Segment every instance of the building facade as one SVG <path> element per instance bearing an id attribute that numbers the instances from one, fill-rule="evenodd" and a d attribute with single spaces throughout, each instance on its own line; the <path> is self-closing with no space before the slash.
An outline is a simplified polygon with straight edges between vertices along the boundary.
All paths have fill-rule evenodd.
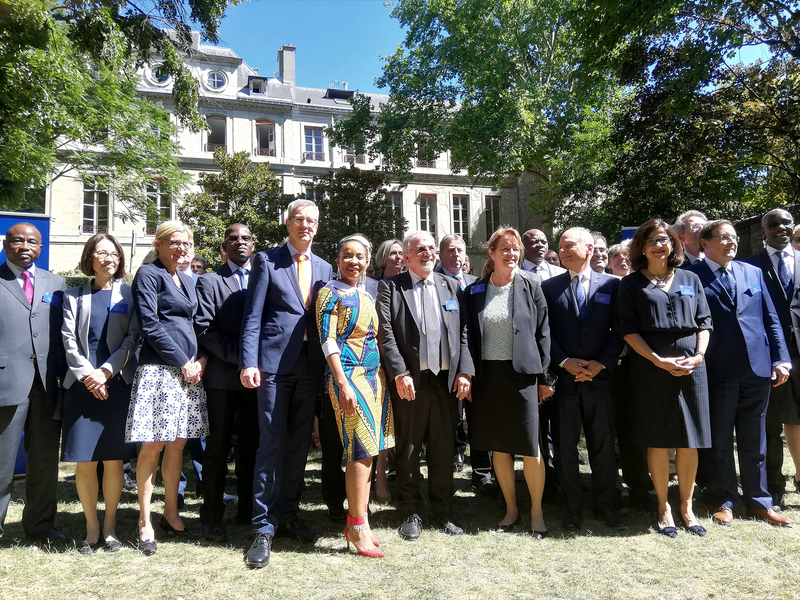
<path id="1" fill-rule="evenodd" d="M 269 77 L 243 62 L 231 49 L 199 44 L 199 35 L 195 34 L 193 51 L 185 62 L 200 83 L 199 109 L 208 124 L 208 131 L 194 132 L 178 126 L 176 136 L 181 148 L 180 167 L 193 176 L 189 191 L 196 191 L 197 174 L 216 170 L 212 152 L 222 146 L 228 152 L 248 151 L 254 163 L 269 163 L 282 182 L 285 194 L 306 193 L 313 198 L 313 190 L 304 190 L 302 181 L 351 164 L 372 170 L 379 164 L 365 157 L 331 145 L 324 131 L 351 111 L 348 99 L 353 93 L 345 83 L 324 90 L 296 86 L 295 47 L 286 45 L 278 50 L 278 71 Z M 432 161 L 416 161 L 412 180 L 404 186 L 388 185 L 387 202 L 407 220 L 409 230 L 427 230 L 438 239 L 451 232 L 460 234 L 467 240 L 474 271 L 479 271 L 486 255 L 482 245 L 499 224 L 520 225 L 521 212 L 516 181 L 499 188 L 472 185 L 467 177 L 452 174 L 449 155 L 445 154 Z M 97 232 L 108 231 L 122 242 L 133 268 L 139 265 L 152 241 L 156 223 L 124 223 L 115 214 L 115 200 L 92 179 L 60 178 L 46 192 L 45 211 L 51 215 L 51 269 L 58 271 L 76 268 L 86 239 Z M 139 92 L 147 98 L 171 108 L 171 80 L 161 72 L 157 59 L 139 72 Z M 162 219 L 174 218 L 180 198 L 166 195 L 154 181 L 145 189 Z M 379 106 L 388 96 L 371 95 L 373 106 Z"/>

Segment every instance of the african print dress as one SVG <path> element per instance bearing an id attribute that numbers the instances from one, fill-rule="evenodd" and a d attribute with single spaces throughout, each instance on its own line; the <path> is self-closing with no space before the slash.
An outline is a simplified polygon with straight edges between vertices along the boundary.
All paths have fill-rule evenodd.
<path id="1" fill-rule="evenodd" d="M 373 300 L 368 293 L 338 281 L 330 281 L 317 295 L 317 323 L 325 357 L 339 353 L 344 373 L 357 398 L 355 414 L 347 415 L 341 410 L 338 399 L 339 388 L 328 365 L 325 374 L 326 385 L 335 412 L 340 435 L 348 462 L 376 456 L 380 451 L 394 446 L 394 427 L 392 407 L 388 394 L 384 372 L 381 366 L 376 336 L 378 327 L 378 318 Z"/>

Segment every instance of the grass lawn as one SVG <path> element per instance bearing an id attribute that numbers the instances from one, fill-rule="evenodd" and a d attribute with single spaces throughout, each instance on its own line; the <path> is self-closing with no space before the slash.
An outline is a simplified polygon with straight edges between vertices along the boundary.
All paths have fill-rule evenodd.
<path id="1" fill-rule="evenodd" d="M 794 529 L 778 529 L 746 519 L 741 503 L 735 509 L 736 520 L 730 529 L 711 524 L 708 506 L 698 502 L 696 510 L 710 534 L 701 539 L 681 529 L 677 539 L 669 539 L 652 531 L 653 516 L 633 509 L 628 516 L 629 530 L 616 533 L 592 518 L 588 497 L 584 506 L 584 530 L 571 535 L 560 528 L 563 509 L 544 505 L 550 536 L 539 542 L 524 534 L 501 534 L 490 531 L 504 514 L 494 500 L 472 493 L 468 466 L 456 479 L 456 517 L 469 534 L 455 538 L 426 527 L 419 542 L 404 542 L 395 531 L 401 520 L 393 507 L 373 504 L 372 526 L 388 558 L 379 560 L 347 555 L 340 525 L 330 522 L 321 499 L 319 452 L 311 451 L 306 476 L 307 487 L 302 507 L 305 520 L 325 536 L 313 547 L 281 539 L 275 540 L 270 566 L 257 571 L 246 569 L 242 558 L 253 539 L 249 528 L 231 522 L 225 524 L 231 539 L 226 545 L 168 541 L 158 536 L 158 554 L 147 559 L 132 547 L 138 514 L 136 495 L 124 491 L 116 531 L 127 545 L 120 553 L 82 556 L 72 548 L 49 548 L 31 544 L 23 537 L 20 523 L 25 482 L 17 480 L 3 538 L 0 542 L 0 598 L 53 599 L 123 599 L 332 598 L 444 599 L 547 598 L 589 599 L 608 598 L 733 598 L 797 598 L 800 588 L 800 523 Z M 77 540 L 84 536 L 84 521 L 69 465 L 63 464 L 57 526 Z M 189 494 L 183 514 L 186 525 L 199 531 L 199 501 Z M 784 514 L 800 522 L 800 495 L 790 494 Z M 531 507 L 523 482 L 517 484 L 521 512 L 527 513 Z M 162 490 L 155 488 L 154 522 L 161 512 Z M 784 472 L 795 473 L 788 454 Z M 673 487 L 672 505 L 677 508 L 677 488 Z M 233 507 L 229 507 L 226 515 L 232 519 Z M 529 529 L 529 515 L 522 526 Z"/>

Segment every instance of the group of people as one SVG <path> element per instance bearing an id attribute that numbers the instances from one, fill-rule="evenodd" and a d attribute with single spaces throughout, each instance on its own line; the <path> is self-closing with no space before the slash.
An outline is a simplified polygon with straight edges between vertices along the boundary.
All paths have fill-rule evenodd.
<path id="1" fill-rule="evenodd" d="M 631 498 L 656 514 L 656 531 L 672 538 L 679 534 L 668 498 L 672 455 L 679 488 L 679 516 L 688 532 L 707 535 L 693 508 L 694 487 L 703 488 L 718 525 L 730 526 L 739 495 L 734 458 L 735 431 L 743 500 L 749 515 L 775 526 L 792 526 L 780 510 L 784 493 L 782 431 L 796 464 L 800 457 L 800 352 L 795 334 L 800 310 L 791 304 L 800 285 L 800 254 L 791 247 L 795 222 L 786 210 L 772 210 L 761 220 L 767 248 L 744 262 L 735 261 L 739 239 L 729 220 L 708 221 L 697 210 L 681 215 L 674 226 L 655 218 L 639 227 L 629 242 L 608 247 L 604 236 L 576 226 L 561 233 L 555 261 L 543 231 L 500 227 L 487 242 L 488 256 L 479 278 L 465 272 L 466 244 L 458 235 L 447 235 L 438 246 L 428 231 L 381 243 L 374 260 L 383 273 L 376 279 L 365 277 L 372 260 L 372 243 L 357 233 L 339 242 L 335 269 L 311 251 L 320 213 L 314 203 L 300 198 L 287 208 L 287 243 L 256 254 L 254 237 L 244 224 L 230 225 L 221 248 L 226 264 L 212 273 L 194 272 L 191 231 L 179 221 L 161 223 L 149 257 L 126 286 L 124 250 L 112 236 L 99 233 L 87 242 L 79 266 L 92 280 L 85 286 L 66 290 L 63 279 L 33 265 L 42 246 L 39 231 L 27 222 L 10 228 L 3 244 L 9 261 L 0 266 L 0 400 L 0 535 L 10 499 L 14 457 L 24 429 L 28 462 L 23 529 L 30 538 L 66 540 L 55 524 L 59 434 L 62 460 L 76 463 L 76 485 L 87 521 L 82 553 L 120 549 L 114 519 L 123 484 L 123 462 L 138 453 L 136 474 L 140 511 L 135 540 L 145 555 L 157 550 L 150 505 L 159 460 L 165 492 L 159 527 L 170 537 L 198 538 L 181 520 L 177 495 L 186 440 L 204 436 L 202 534 L 208 541 L 227 541 L 223 520 L 229 442 L 238 421 L 236 523 L 251 523 L 255 538 L 244 559 L 253 569 L 268 565 L 274 535 L 311 543 L 320 537 L 298 514 L 310 437 L 320 395 L 319 429 L 323 460 L 323 496 L 332 518 L 345 520 L 344 537 L 360 556 L 384 557 L 368 520 L 370 494 L 388 501 L 387 457 L 395 469 L 399 533 L 406 540 L 419 539 L 423 528 L 422 456 L 426 457 L 429 507 L 438 528 L 451 535 L 464 534 L 453 511 L 453 471 L 462 468 L 467 442 L 476 490 L 492 491 L 496 477 L 505 507 L 497 531 L 519 530 L 514 461 L 520 456 L 532 506 L 528 530 L 536 540 L 549 534 L 541 503 L 545 494 L 559 496 L 566 507 L 563 528 L 577 531 L 584 517 L 578 445 L 583 430 L 590 467 L 593 514 L 612 529 L 624 529 L 616 451 Z M 103 463 L 104 520 L 101 527 L 97 514 L 97 463 Z"/>

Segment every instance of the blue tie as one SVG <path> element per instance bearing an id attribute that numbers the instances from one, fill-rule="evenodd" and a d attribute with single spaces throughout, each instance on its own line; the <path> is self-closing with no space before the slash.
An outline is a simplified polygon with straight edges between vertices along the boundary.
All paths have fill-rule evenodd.
<path id="1" fill-rule="evenodd" d="M 778 273 L 779 279 L 785 291 L 787 299 L 792 299 L 793 283 L 791 274 L 784 261 L 784 257 L 787 253 L 782 251 L 778 253 Z"/>
<path id="2" fill-rule="evenodd" d="M 466 288 L 465 287 L 463 276 L 461 272 L 458 273 L 454 275 L 454 277 L 458 281 L 459 287 L 462 291 Z"/>
<path id="3" fill-rule="evenodd" d="M 573 278 L 575 283 L 575 296 L 577 304 L 579 318 L 582 323 L 585 319 L 586 313 L 586 302 L 585 293 L 582 285 L 581 284 L 582 275 L 577 275 Z"/>
<path id="4" fill-rule="evenodd" d="M 735 282 L 729 275 L 725 266 L 718 269 L 719 277 L 720 281 L 732 300 L 735 302 L 735 295 L 736 291 L 735 286 Z"/>
<path id="5" fill-rule="evenodd" d="M 247 282 L 246 275 L 249 275 L 250 270 L 248 269 L 239 268 L 234 272 L 238 277 L 241 289 L 243 293 L 243 297 L 246 298 Z"/>

